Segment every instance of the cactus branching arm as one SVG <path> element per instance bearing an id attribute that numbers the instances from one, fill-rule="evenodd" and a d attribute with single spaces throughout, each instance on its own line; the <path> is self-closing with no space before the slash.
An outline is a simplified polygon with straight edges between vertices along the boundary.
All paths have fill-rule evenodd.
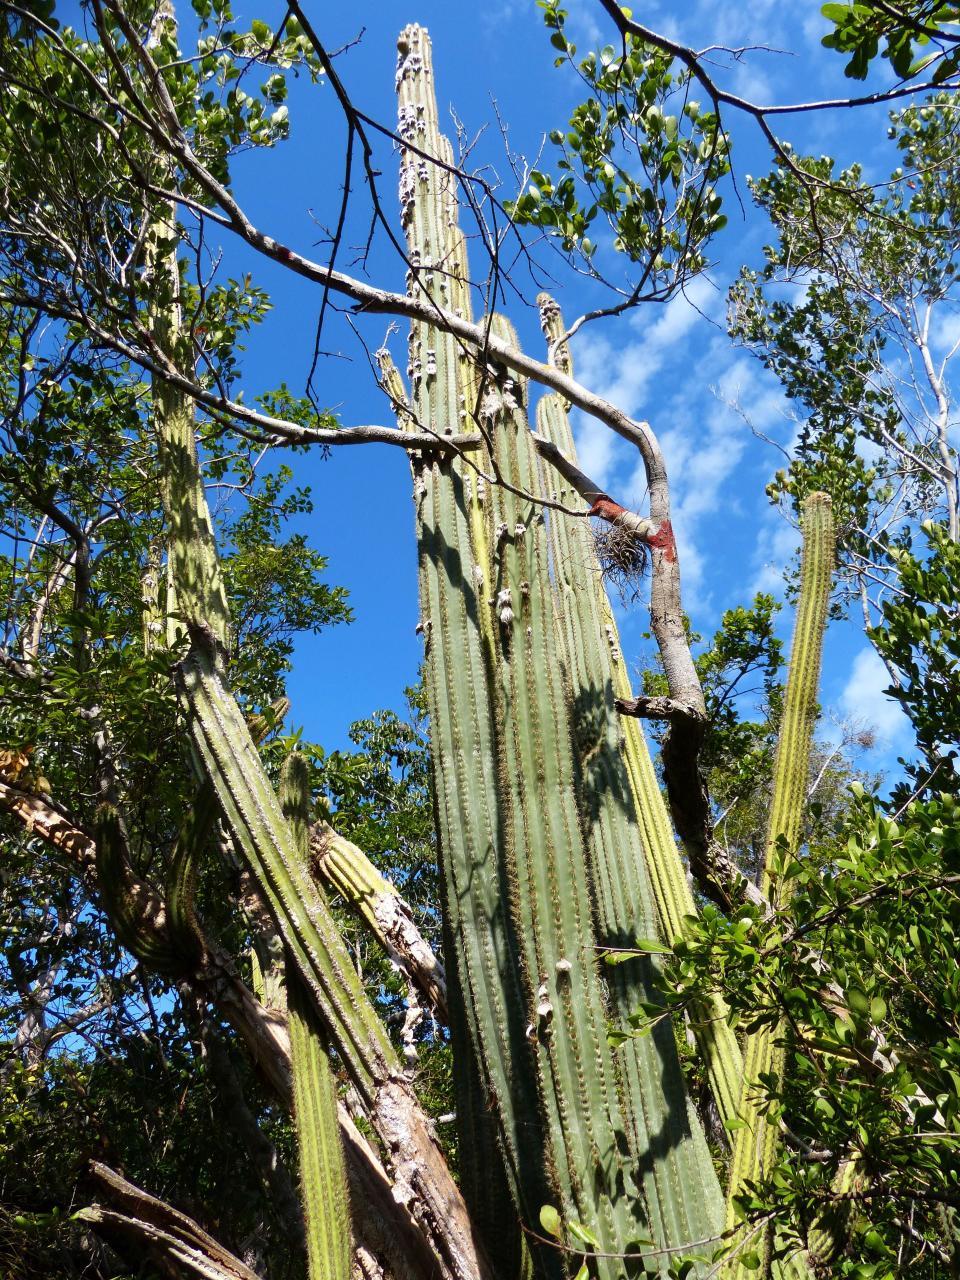
<path id="1" fill-rule="evenodd" d="M 443 964 L 417 926 L 409 907 L 394 887 L 377 869 L 363 851 L 340 835 L 327 823 L 317 823 L 310 831 L 311 867 L 325 884 L 340 894 L 348 905 L 358 912 L 389 957 L 415 986 L 436 1018 L 444 1025 L 448 1022 L 446 975 Z"/>

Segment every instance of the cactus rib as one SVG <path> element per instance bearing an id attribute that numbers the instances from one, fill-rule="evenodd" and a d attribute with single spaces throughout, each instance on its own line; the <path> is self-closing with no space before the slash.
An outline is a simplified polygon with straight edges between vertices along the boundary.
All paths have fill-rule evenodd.
<path id="1" fill-rule="evenodd" d="M 400 896 L 393 885 L 380 873 L 363 851 L 340 835 L 327 823 L 318 823 L 310 831 L 311 865 L 316 874 L 358 912 L 391 959 L 416 987 L 437 1019 L 444 1024 L 448 1023 L 446 974 L 442 963 L 416 925 L 409 907 Z"/>
<path id="2" fill-rule="evenodd" d="M 538 462 L 526 414 L 525 387 L 491 362 L 478 363 L 446 333 L 416 320 L 410 342 L 411 399 L 399 414 L 434 432 L 450 432 L 472 411 L 489 446 L 478 462 L 505 482 L 488 488 L 475 467 L 456 459 L 414 461 L 421 596 L 451 989 L 451 1020 L 461 1097 L 472 1087 L 473 1102 L 460 1117 L 462 1141 L 488 1151 L 492 1117 L 507 1169 L 516 1213 L 534 1229 L 545 1201 L 595 1235 L 611 1257 L 596 1261 L 599 1275 L 613 1277 L 634 1266 L 613 1257 L 631 1239 L 652 1234 L 679 1247 L 719 1226 L 719 1195 L 709 1158 L 688 1107 L 676 1056 L 654 1063 L 650 1044 L 635 1053 L 623 1070 L 606 1037 L 607 1004 L 597 965 L 590 880 L 593 876 L 571 742 L 570 705 L 553 629 L 557 603 L 551 585 Z M 465 254 L 452 191 L 449 144 L 439 135 L 428 38 L 420 27 L 407 27 L 400 39 L 399 71 L 402 219 L 409 243 L 409 290 L 448 310 L 469 307 Z M 504 1242 L 506 1220 L 488 1176 L 467 1188 L 477 1222 Z M 634 868 L 614 867 L 612 839 L 604 873 L 622 927 L 621 879 Z M 556 1250 L 534 1248 L 537 1273 L 555 1275 L 563 1264 Z M 505 322 L 494 316 L 488 328 L 497 346 L 504 345 Z M 642 910 L 642 892 L 629 906 Z"/>

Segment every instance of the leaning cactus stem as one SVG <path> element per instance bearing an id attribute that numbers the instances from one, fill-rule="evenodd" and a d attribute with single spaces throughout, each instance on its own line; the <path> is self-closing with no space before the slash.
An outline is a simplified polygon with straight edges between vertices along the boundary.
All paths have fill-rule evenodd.
<path id="1" fill-rule="evenodd" d="M 443 1159 L 390 1040 L 362 986 L 328 906 L 307 871 L 239 707 L 225 680 L 224 656 L 229 646 L 229 609 L 195 447 L 193 406 L 159 376 L 154 383 L 155 413 L 163 471 L 161 488 L 169 540 L 168 562 L 175 612 L 185 625 L 191 648 L 175 674 L 190 733 L 198 776 L 211 783 L 228 832 L 268 902 L 292 964 L 302 978 L 310 999 L 367 1108 L 373 1126 L 409 1194 L 409 1205 L 437 1256 L 439 1273 L 448 1280 L 480 1280 L 488 1270 L 477 1247 L 462 1198 Z M 176 255 L 177 231 L 172 209 L 166 208 L 148 235 L 147 265 L 153 309 L 151 324 L 158 345 L 174 369 L 189 362 L 189 346 L 181 330 L 179 269 Z"/>
<path id="2" fill-rule="evenodd" d="M 444 1024 L 448 1022 L 446 977 L 444 966 L 416 925 L 409 907 L 391 883 L 381 874 L 362 850 L 336 832 L 328 823 L 317 823 L 310 832 L 311 863 L 314 870 L 324 883 L 342 896 L 348 905 L 358 912 L 387 954 L 418 991 L 437 1020 Z"/>
<path id="3" fill-rule="evenodd" d="M 803 546 L 800 590 L 781 729 L 775 759 L 772 802 L 761 888 L 776 909 L 787 904 L 792 881 L 781 877 L 785 857 L 796 857 L 800 843 L 816 714 L 822 648 L 834 559 L 834 536 L 831 504 L 828 495 L 815 492 L 804 501 L 802 522 Z M 729 1177 L 727 1224 L 732 1228 L 737 1224 L 736 1198 L 743 1188 L 765 1175 L 773 1168 L 781 1144 L 777 1117 L 765 1115 L 755 1094 L 758 1080 L 775 1084 L 784 1080 L 785 1054 L 778 1041 L 782 1028 L 768 1025 L 748 1035 L 744 1049 L 744 1084 L 740 1110 L 743 1126 L 736 1131 Z M 759 1242 L 763 1274 L 769 1274 L 773 1234 L 767 1229 Z M 727 1272 L 736 1280 L 753 1276 L 735 1258 Z"/>

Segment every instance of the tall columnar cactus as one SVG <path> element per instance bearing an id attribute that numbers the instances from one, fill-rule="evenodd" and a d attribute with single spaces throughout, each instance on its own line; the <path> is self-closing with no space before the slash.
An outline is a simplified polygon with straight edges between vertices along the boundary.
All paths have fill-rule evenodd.
<path id="1" fill-rule="evenodd" d="M 309 1280 L 349 1280 L 351 1269 L 350 1235 L 343 1225 L 349 1221 L 346 1175 L 338 1131 L 336 1087 L 325 1041 L 297 971 L 287 974 L 288 1004 L 295 1120 L 300 1160 L 301 1190 L 305 1220 Z M 284 762 L 280 778 L 279 799 L 304 864 L 309 860 L 309 826 L 311 801 L 309 768 L 301 753 L 292 751 Z"/>
<path id="2" fill-rule="evenodd" d="M 164 504 L 168 527 L 169 607 L 200 647 L 186 663 L 181 684 L 192 726 L 202 721 L 203 692 L 213 691 L 216 723 L 203 741 L 208 750 L 201 769 L 201 785 L 192 813 L 178 841 L 168 893 L 169 922 L 181 939 L 191 937 L 193 889 L 197 852 L 211 828 L 217 801 L 222 805 L 229 786 L 226 762 L 236 763 L 246 745 L 247 777 L 258 775 L 252 788 L 230 790 L 234 803 L 243 804 L 243 794 L 258 796 L 253 802 L 266 823 L 252 836 L 266 846 L 265 828 L 284 835 L 295 858 L 296 843 L 280 812 L 260 765 L 250 728 L 220 679 L 222 652 L 229 640 L 229 610 L 196 452 L 194 414 L 189 400 L 159 378 L 154 384 L 154 415 L 158 433 Z M 311 1276 L 348 1280 L 351 1254 L 345 1169 L 339 1139 L 335 1092 L 326 1050 L 320 1043 L 307 998 L 297 978 L 290 1022 L 295 1103 L 301 1140 L 304 1197 Z M 172 209 L 168 209 L 169 221 L 158 221 L 149 239 L 154 329 L 159 346 L 176 368 L 186 357 L 181 330 L 176 228 Z M 217 746 L 223 754 L 217 766 L 211 767 Z M 355 977 L 346 957 L 341 971 Z M 249 827 L 246 844 L 238 842 L 248 855 L 251 845 Z M 100 840 L 105 849 L 113 842 Z"/>
<path id="3" fill-rule="evenodd" d="M 608 1046 L 606 996 L 598 969 L 590 875 L 604 876 L 599 914 L 609 941 L 631 937 L 653 915 L 638 840 L 604 798 L 596 821 L 590 817 L 583 764 L 574 754 L 576 716 L 560 660 L 538 458 L 526 415 L 525 390 L 494 366 L 470 361 L 450 336 L 417 322 L 410 337 L 411 420 L 434 431 L 453 433 L 466 413 L 476 413 L 493 449 L 470 460 L 421 461 L 414 467 L 421 589 L 452 1001 L 459 1004 L 469 1057 L 483 1091 L 461 1116 L 463 1146 L 475 1140 L 478 1102 L 495 1122 L 516 1209 L 533 1230 L 544 1202 L 593 1233 L 605 1251 L 614 1252 L 652 1234 L 660 1247 L 677 1248 L 716 1233 L 721 1217 L 718 1190 L 706 1148 L 689 1109 L 672 1040 L 632 1045 L 622 1061 Z M 448 146 L 438 131 L 429 42 L 421 28 L 409 27 L 400 40 L 401 205 L 411 264 L 410 289 L 450 309 L 468 310 L 463 242 L 456 225 Z M 503 1238 L 509 1219 L 493 1203 L 482 1177 L 470 1194 L 488 1238 Z M 630 815 L 630 792 L 611 740 L 611 770 L 596 791 L 615 783 Z M 536 1266 L 545 1275 L 565 1268 L 555 1249 L 539 1249 Z M 612 1276 L 640 1269 L 639 1264 L 597 1259 L 598 1275 Z M 617 866 L 616 840 L 623 834 L 635 854 Z M 643 978 L 623 977 L 637 999 L 647 989 Z M 516 337 L 495 317 L 493 330 L 513 344 Z M 600 688 L 604 711 L 612 711 L 612 691 Z M 489 486 L 474 464 L 503 482 Z M 602 840 L 602 867 L 593 854 Z M 601 630 L 589 643 L 607 643 Z"/>
<path id="4" fill-rule="evenodd" d="M 828 495 L 814 492 L 804 502 L 802 518 L 803 546 L 800 590 L 782 720 L 774 768 L 773 793 L 761 887 L 775 911 L 787 905 L 791 881 L 778 875 L 785 856 L 795 855 L 800 842 L 816 714 L 824 628 L 826 621 L 834 559 L 834 537 L 831 504 Z M 748 1035 L 744 1048 L 744 1088 L 741 1103 L 743 1126 L 736 1131 L 729 1177 L 728 1227 L 737 1223 L 733 1199 L 746 1184 L 769 1171 L 776 1159 L 781 1140 L 776 1118 L 764 1115 L 752 1090 L 759 1079 L 777 1082 L 784 1077 L 784 1054 L 778 1043 L 779 1028 L 766 1026 Z M 772 1241 L 769 1231 L 758 1242 L 764 1274 L 768 1270 Z M 757 1274 L 734 1261 L 729 1274 L 739 1277 Z M 793 1263 L 793 1273 L 802 1273 L 799 1263 Z"/>
<path id="5" fill-rule="evenodd" d="M 559 639 L 576 709 L 574 725 L 577 755 L 588 764 L 580 785 L 590 819 L 588 831 L 594 882 L 599 891 L 597 927 L 603 942 L 629 947 L 637 936 L 652 937 L 655 931 L 647 905 L 654 902 L 662 936 L 669 942 L 684 936 L 684 920 L 696 911 L 685 870 L 639 720 L 617 716 L 614 698 L 633 699 L 626 662 L 587 522 L 558 514 L 550 518 L 551 546 L 558 603 Z M 738 1113 L 742 1075 L 742 1055 L 722 1002 L 713 998 L 691 1010 L 693 1029 L 721 1120 L 734 1120 Z M 566 403 L 553 393 L 541 399 L 537 411 L 537 433 L 575 464 L 576 451 Z M 573 371 L 559 307 L 546 293 L 537 298 L 551 362 L 567 374 Z M 644 990 L 644 968 L 631 962 L 618 968 L 611 983 L 615 1013 L 622 1018 L 651 996 Z M 552 472 L 553 494 L 567 506 L 577 505 L 577 496 L 557 472 Z"/>
<path id="6" fill-rule="evenodd" d="M 422 622 L 425 639 L 437 818 L 445 891 L 444 929 L 451 942 L 447 957 L 460 1138 L 488 1147 L 494 1127 L 502 1148 L 498 1163 L 505 1163 L 515 1202 L 522 1192 L 526 1220 L 532 1224 L 551 1193 L 544 1163 L 543 1127 L 526 1029 L 531 1020 L 531 1003 L 521 977 L 516 926 L 510 912 L 508 874 L 499 853 L 504 833 L 497 802 L 499 738 L 487 692 L 489 654 L 481 638 L 480 621 L 490 589 L 490 566 L 475 554 L 471 539 L 472 505 L 479 500 L 474 474 L 459 459 L 413 459 Z M 401 36 L 398 76 L 400 136 L 414 147 L 401 153 L 401 212 L 410 247 L 410 290 L 425 290 L 445 306 L 463 291 L 450 271 L 449 229 L 456 223 L 449 178 L 420 154 L 440 156 L 429 44 L 415 26 Z M 461 357 L 453 337 L 416 323 L 410 337 L 411 408 L 417 420 L 446 435 L 456 432 L 466 403 L 457 378 Z M 516 1211 L 487 1172 L 465 1161 L 465 1188 L 476 1225 L 505 1274 L 520 1263 L 521 1239 L 515 1227 Z M 547 1270 L 560 1275 L 559 1262 Z"/>
<path id="7" fill-rule="evenodd" d="M 225 657 L 230 641 L 228 604 L 196 450 L 194 411 L 189 399 L 159 375 L 153 382 L 154 414 L 162 473 L 162 495 L 167 526 L 169 580 L 175 616 L 188 634 L 191 648 L 176 672 L 198 774 L 210 784 L 230 835 L 268 903 L 309 1006 L 322 1023 L 353 1082 L 393 1168 L 409 1193 L 409 1207 L 436 1253 L 438 1274 L 449 1280 L 483 1280 L 489 1270 L 476 1245 L 464 1203 L 389 1038 L 363 988 L 325 898 L 311 878 L 261 762 L 249 728 L 227 683 Z M 160 352 L 174 371 L 190 360 L 189 341 L 182 328 L 176 222 L 173 207 L 162 206 L 147 237 L 152 330 Z M 346 1217 L 327 1224 L 330 1231 L 349 1232 Z M 172 22 L 169 5 L 163 4 L 156 21 Z"/>

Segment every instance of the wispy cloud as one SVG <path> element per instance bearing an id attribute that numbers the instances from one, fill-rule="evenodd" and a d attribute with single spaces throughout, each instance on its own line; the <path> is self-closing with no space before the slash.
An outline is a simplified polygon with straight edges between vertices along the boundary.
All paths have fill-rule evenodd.
<path id="1" fill-rule="evenodd" d="M 766 515 L 757 525 L 757 540 L 753 558 L 754 574 L 749 586 L 749 593 L 751 597 L 759 593 L 775 594 L 783 588 L 785 572 L 800 544 L 800 532 L 778 511 L 768 507 Z"/>
<path id="2" fill-rule="evenodd" d="M 686 292 L 661 308 L 642 308 L 632 315 L 626 330 L 629 340 L 618 342 L 593 328 L 581 333 L 573 344 L 577 378 L 634 417 L 649 417 L 660 439 L 671 478 L 672 514 L 686 589 L 697 593 L 698 613 L 709 609 L 716 575 L 710 545 L 715 544 L 717 528 L 728 527 L 742 499 L 742 487 L 731 482 L 752 442 L 744 415 L 763 431 L 773 431 L 784 418 L 782 392 L 761 367 L 743 356 L 734 357 L 717 327 L 725 304 L 724 295 L 706 279 L 697 279 Z M 642 510 L 646 499 L 646 472 L 637 451 L 599 424 L 577 414 L 574 427 L 583 470 L 621 502 Z"/>
<path id="3" fill-rule="evenodd" d="M 861 650 L 854 659 L 848 680 L 839 698 L 839 705 L 844 715 L 856 724 L 874 730 L 879 738 L 878 747 L 894 747 L 903 742 L 909 730 L 909 722 L 898 704 L 883 692 L 890 684 L 889 674 L 876 652 L 870 647 Z"/>

